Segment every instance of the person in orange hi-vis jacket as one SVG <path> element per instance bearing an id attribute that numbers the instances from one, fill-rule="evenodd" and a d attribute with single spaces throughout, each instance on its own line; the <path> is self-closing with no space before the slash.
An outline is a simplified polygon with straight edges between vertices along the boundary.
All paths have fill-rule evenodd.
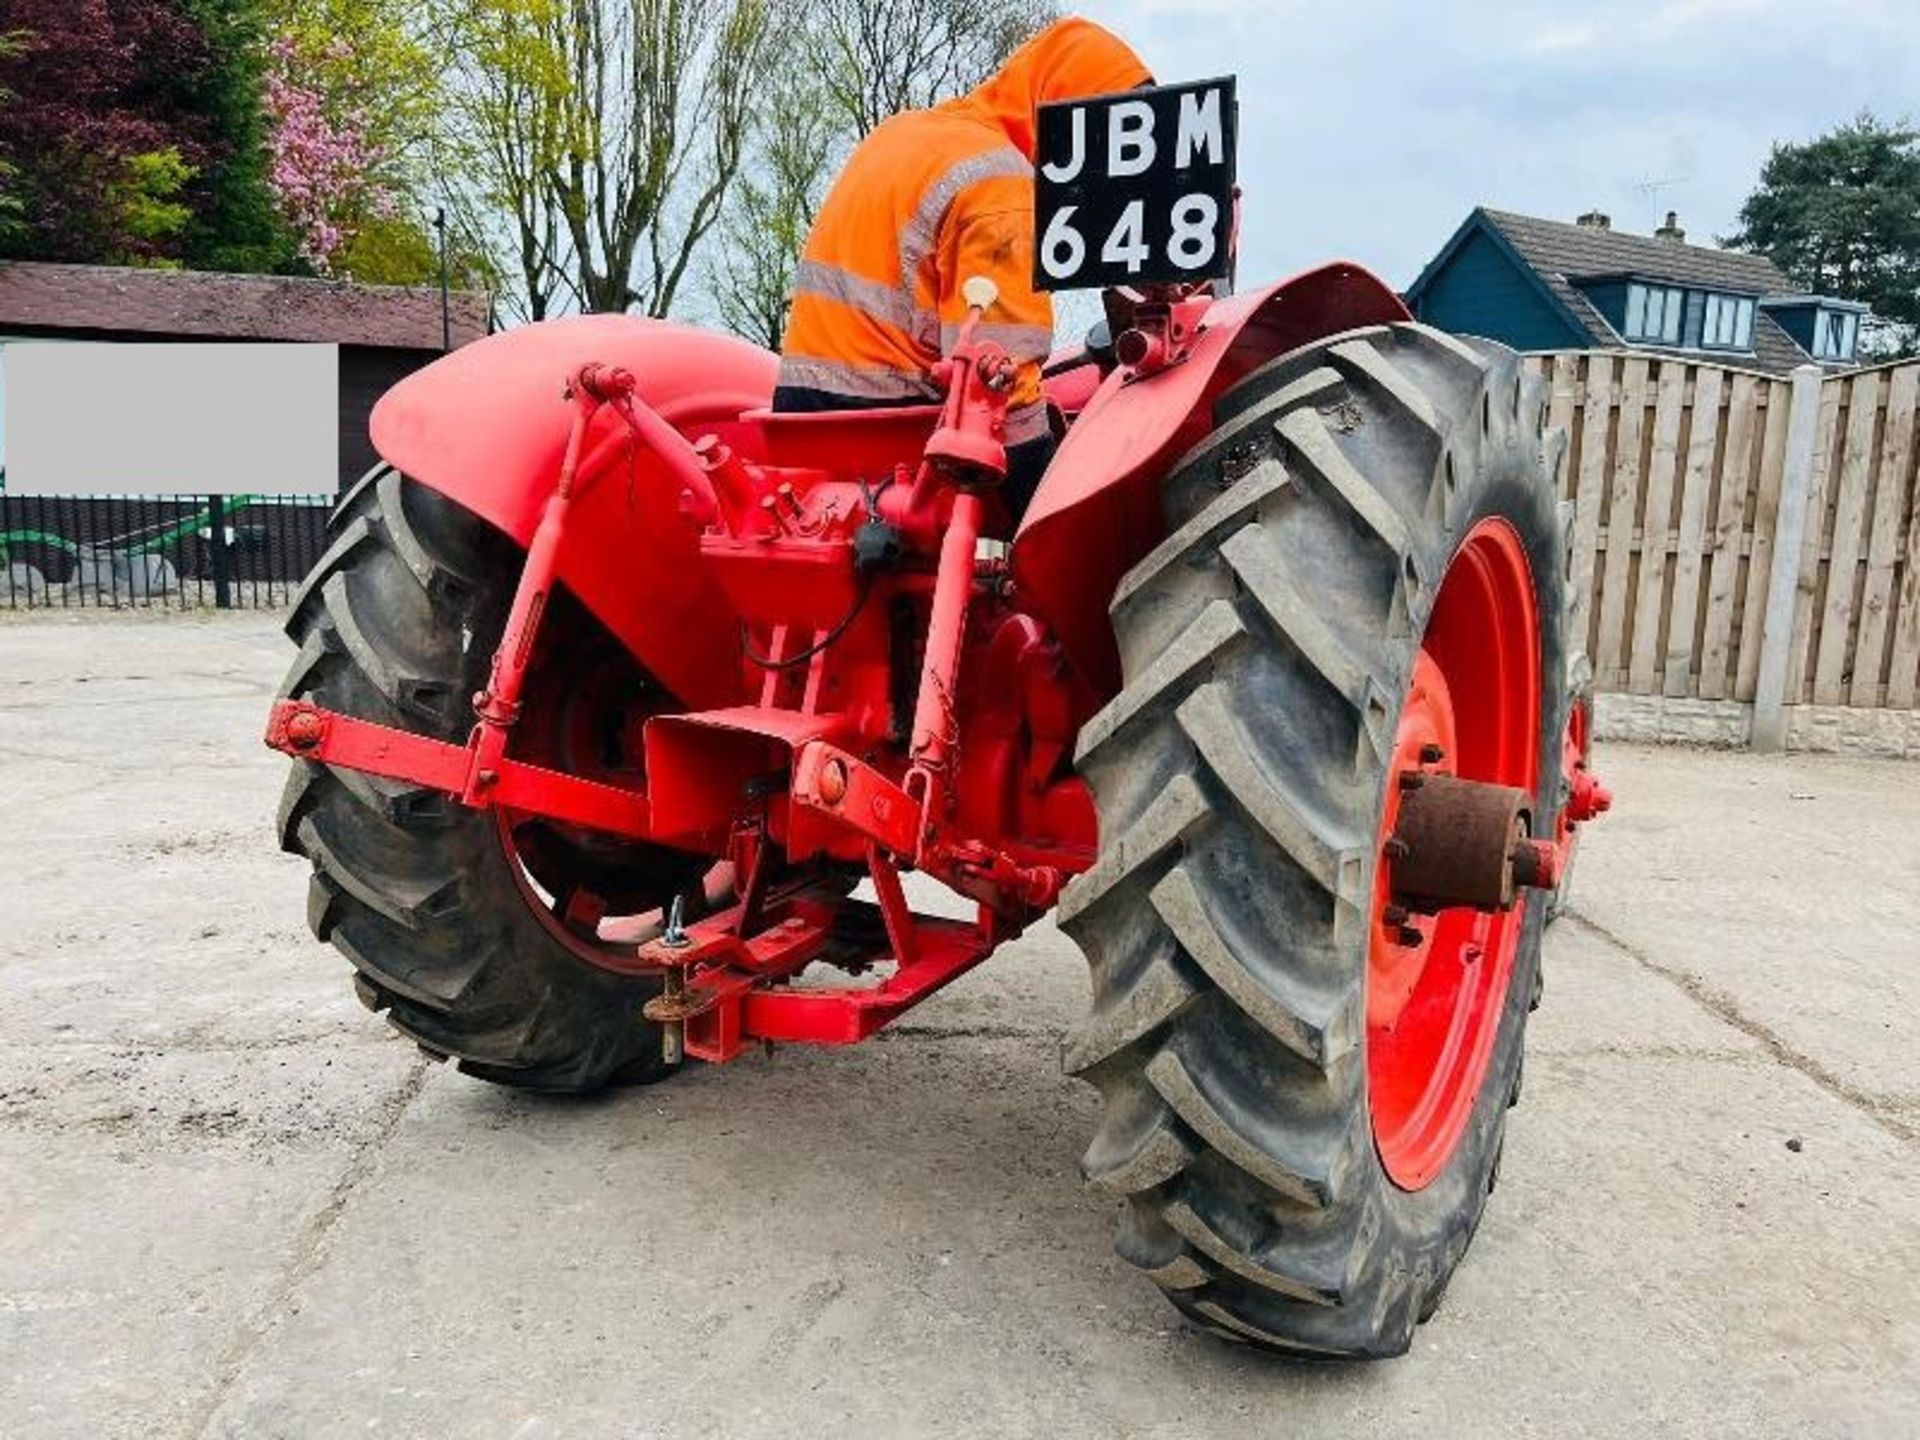
<path id="1" fill-rule="evenodd" d="M 940 397 L 929 371 L 954 343 L 967 312 L 961 286 L 976 274 L 994 281 L 999 297 L 982 318 L 981 336 L 998 342 L 1018 364 L 1007 421 L 1008 472 L 1004 498 L 1017 523 L 1054 449 L 1039 373 L 1054 333 L 1051 303 L 1032 285 L 1036 111 L 1041 104 L 1132 90 L 1153 81 L 1147 68 L 1126 44 L 1091 21 L 1069 17 L 1045 28 L 1017 50 L 1000 70 L 962 98 L 886 119 L 856 147 L 820 210 L 799 264 L 773 406 L 776 411 L 817 411 L 928 403 Z"/>

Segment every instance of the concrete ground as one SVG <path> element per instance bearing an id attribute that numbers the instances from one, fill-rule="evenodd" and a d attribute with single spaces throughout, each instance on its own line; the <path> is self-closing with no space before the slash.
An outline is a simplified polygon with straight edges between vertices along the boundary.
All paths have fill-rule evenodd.
<path id="1" fill-rule="evenodd" d="M 431 1065 L 352 1001 L 344 962 L 304 930 L 305 863 L 275 852 L 269 824 L 285 763 L 257 743 L 266 704 L 290 653 L 268 617 L 0 621 L 0 1436 L 1129 1435 L 1913 1435 L 1920 1392 L 1920 766 L 1616 748 L 1603 757 L 1620 804 L 1582 853 L 1570 917 L 1549 938 L 1545 996 L 1498 1195 L 1444 1308 L 1405 1360 L 1373 1367 L 1280 1364 L 1182 1328 L 1156 1292 L 1108 1251 L 1109 1208 L 1074 1173 L 1095 1099 L 1060 1073 L 1055 1052 L 1085 993 L 1078 953 L 1045 927 L 869 1045 L 840 1053 L 791 1050 L 583 1104 L 523 1098 Z"/>

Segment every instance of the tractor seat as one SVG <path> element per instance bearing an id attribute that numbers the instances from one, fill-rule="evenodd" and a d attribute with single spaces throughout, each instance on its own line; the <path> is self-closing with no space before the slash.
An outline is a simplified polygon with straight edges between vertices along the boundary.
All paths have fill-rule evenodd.
<path id="1" fill-rule="evenodd" d="M 915 465 L 944 408 L 937 404 L 810 412 L 777 412 L 764 408 L 743 412 L 740 423 L 759 432 L 766 462 L 775 466 L 824 470 L 831 473 L 879 479 L 891 473 L 896 464 Z"/>

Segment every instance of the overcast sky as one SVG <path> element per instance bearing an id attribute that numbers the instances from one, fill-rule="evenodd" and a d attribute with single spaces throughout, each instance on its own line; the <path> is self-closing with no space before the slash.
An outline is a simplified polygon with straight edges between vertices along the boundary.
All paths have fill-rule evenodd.
<path id="1" fill-rule="evenodd" d="M 1077 9 L 1127 37 L 1162 82 L 1237 74 L 1241 111 L 1239 165 L 1245 195 L 1240 274 L 1244 285 L 1338 256 L 1366 263 L 1403 289 L 1476 203 L 1567 220 L 1598 206 L 1621 228 L 1649 232 L 1668 208 L 1677 210 L 1691 240 L 1729 232 L 1773 140 L 1809 138 L 1869 108 L 1885 118 L 1920 117 L 1920 0 L 1584 0 L 1580 3 L 1454 3 L 1426 0 L 1083 0 Z"/>

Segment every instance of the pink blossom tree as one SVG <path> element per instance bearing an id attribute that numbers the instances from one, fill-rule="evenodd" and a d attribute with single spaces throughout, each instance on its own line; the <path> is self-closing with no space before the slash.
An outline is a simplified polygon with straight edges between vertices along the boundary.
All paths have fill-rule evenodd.
<path id="1" fill-rule="evenodd" d="M 294 38 L 282 35 L 270 47 L 265 100 L 272 123 L 270 183 L 289 222 L 299 238 L 301 254 L 322 274 L 331 274 L 363 224 L 393 216 L 399 197 L 380 172 L 389 157 L 371 137 L 367 113 L 351 93 L 331 92 L 312 77 L 349 70 L 352 58 L 350 44 L 336 37 L 319 56 L 309 55 Z"/>

